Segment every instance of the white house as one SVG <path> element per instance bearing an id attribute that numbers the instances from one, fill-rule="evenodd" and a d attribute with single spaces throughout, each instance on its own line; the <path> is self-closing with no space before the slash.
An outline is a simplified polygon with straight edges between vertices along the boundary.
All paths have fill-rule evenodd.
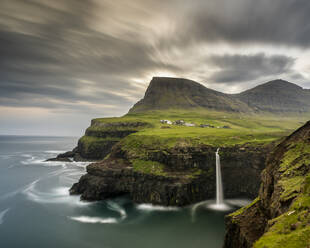
<path id="1" fill-rule="evenodd" d="M 160 120 L 161 123 L 164 124 L 172 125 L 172 122 L 169 120 Z"/>
<path id="2" fill-rule="evenodd" d="M 193 123 L 192 123 L 185 123 L 184 125 L 188 127 L 193 127 L 197 125 Z"/>

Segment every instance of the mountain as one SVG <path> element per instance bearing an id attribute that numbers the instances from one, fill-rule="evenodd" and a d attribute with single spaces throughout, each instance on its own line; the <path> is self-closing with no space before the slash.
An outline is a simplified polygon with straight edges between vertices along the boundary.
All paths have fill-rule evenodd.
<path id="1" fill-rule="evenodd" d="M 141 112 L 150 110 L 177 109 L 203 108 L 207 109 L 232 112 L 247 112 L 251 110 L 245 103 L 240 101 L 232 96 L 213 90 L 209 89 L 202 85 L 194 81 L 186 79 L 180 78 L 154 77 L 151 81 L 146 91 L 144 98 L 137 103 L 130 109 L 129 113 Z"/>
<path id="2" fill-rule="evenodd" d="M 310 108 L 310 91 L 292 83 L 282 80 L 274 80 L 261 85 L 241 93 L 235 95 L 236 99 L 240 100 L 246 104 L 251 108 L 257 111 L 270 112 L 276 113 L 285 112 L 295 112 L 300 113 L 305 112 L 309 112 Z"/>
<path id="3" fill-rule="evenodd" d="M 287 113 L 287 112 L 298 113 L 310 112 L 310 90 L 301 87 L 295 84 L 282 80 L 274 80 L 243 92 L 239 94 L 226 94 L 208 88 L 194 81 L 182 78 L 154 77 L 151 81 L 146 91 L 145 96 L 130 109 L 129 113 L 134 113 L 152 110 L 177 109 L 188 109 L 199 108 L 220 111 L 249 113 L 254 112 Z"/>

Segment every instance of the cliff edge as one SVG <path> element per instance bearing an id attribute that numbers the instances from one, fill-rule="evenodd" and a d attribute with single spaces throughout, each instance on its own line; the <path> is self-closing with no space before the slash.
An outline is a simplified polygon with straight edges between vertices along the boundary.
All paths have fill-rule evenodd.
<path id="1" fill-rule="evenodd" d="M 268 155 L 266 168 L 262 174 L 262 182 L 258 197 L 249 205 L 227 216 L 226 221 L 227 230 L 224 248 L 248 248 L 252 247 L 257 248 L 306 248 L 310 247 L 310 122 L 307 123 L 288 137 L 281 143 Z"/>
<path id="2" fill-rule="evenodd" d="M 87 166 L 87 174 L 81 177 L 79 181 L 72 186 L 70 193 L 81 195 L 81 199 L 90 201 L 101 200 L 125 194 L 129 194 L 132 200 L 137 203 L 149 203 L 168 206 L 183 206 L 215 197 L 215 155 L 216 147 L 201 144 L 197 145 L 181 141 L 171 148 L 162 143 L 153 143 L 148 144 L 138 137 L 128 136 L 113 147 L 111 153 L 102 161 Z M 221 148 L 223 165 L 222 172 L 225 179 L 224 192 L 227 197 L 253 197 L 258 193 L 259 183 L 259 175 L 264 167 L 265 155 L 269 151 L 269 146 L 253 146 L 245 144 L 228 147 Z"/>

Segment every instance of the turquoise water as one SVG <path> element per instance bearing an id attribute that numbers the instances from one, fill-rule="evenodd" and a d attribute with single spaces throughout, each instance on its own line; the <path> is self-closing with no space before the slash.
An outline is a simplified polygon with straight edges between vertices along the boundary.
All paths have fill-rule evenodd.
<path id="1" fill-rule="evenodd" d="M 143 204 L 138 205 L 131 202 L 129 198 L 125 197 L 94 203 L 86 203 L 79 201 L 79 196 L 69 196 L 67 189 L 85 173 L 85 168 L 88 163 L 81 163 L 43 162 L 46 158 L 53 157 L 58 153 L 72 149 L 77 142 L 77 138 L 44 137 L 4 136 L 0 136 L 0 247 L 8 248 L 33 247 L 56 247 L 127 248 L 163 248 L 167 247 L 189 248 L 219 248 L 223 245 L 224 231 L 224 215 L 228 213 L 213 211 L 207 208 L 209 201 L 184 208 L 166 208 Z M 244 205 L 246 201 L 235 200 L 230 203 L 237 205 Z"/>

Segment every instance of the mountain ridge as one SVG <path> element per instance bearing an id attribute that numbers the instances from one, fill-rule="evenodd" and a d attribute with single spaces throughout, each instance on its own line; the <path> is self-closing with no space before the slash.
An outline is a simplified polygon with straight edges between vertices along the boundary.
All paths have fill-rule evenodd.
<path id="1" fill-rule="evenodd" d="M 153 110 L 173 109 L 189 109 L 198 108 L 219 111 L 248 113 L 261 112 L 279 113 L 294 112 L 301 113 L 310 112 L 310 90 L 301 87 L 297 85 L 281 79 L 274 80 L 257 86 L 253 88 L 237 94 L 227 94 L 208 88 L 201 84 L 192 80 L 183 78 L 161 77 L 153 77 L 147 89 L 143 98 L 139 101 L 129 110 L 128 114 Z"/>
<path id="2" fill-rule="evenodd" d="M 276 113 L 287 112 L 309 112 L 310 108 L 310 91 L 290 82 L 281 79 L 277 79 L 257 86 L 253 88 L 240 93 L 233 95 L 238 99 L 246 103 L 249 107 L 253 108 L 257 111 L 263 111 Z"/>

